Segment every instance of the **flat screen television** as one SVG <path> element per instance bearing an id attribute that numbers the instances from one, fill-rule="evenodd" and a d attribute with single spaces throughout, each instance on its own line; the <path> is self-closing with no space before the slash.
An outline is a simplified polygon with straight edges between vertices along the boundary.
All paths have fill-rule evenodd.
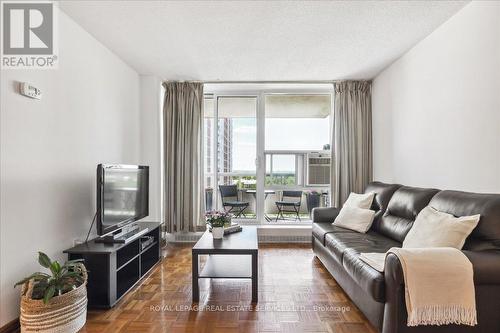
<path id="1" fill-rule="evenodd" d="M 149 200 L 149 166 L 129 165 L 99 164 L 97 168 L 97 231 L 99 235 L 104 235 L 110 233 L 144 217 L 148 216 L 149 212 L 148 202 Z"/>

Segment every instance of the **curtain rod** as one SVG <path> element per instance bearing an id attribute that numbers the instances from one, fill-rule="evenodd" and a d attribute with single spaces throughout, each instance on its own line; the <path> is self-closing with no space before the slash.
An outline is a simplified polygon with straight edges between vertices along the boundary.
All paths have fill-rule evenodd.
<path id="1" fill-rule="evenodd" d="M 210 80 L 206 81 L 200 81 L 206 84 L 331 84 L 335 81 L 329 80 L 295 80 L 283 81 L 275 80 L 277 81 L 270 80 L 272 81 L 217 81 Z"/>
<path id="2" fill-rule="evenodd" d="M 206 84 L 333 84 L 336 80 L 297 80 L 281 81 L 277 80 L 273 81 L 244 81 L 246 80 L 239 81 L 235 80 L 231 81 L 231 80 L 226 81 L 218 80 L 194 80 L 190 82 L 200 82 Z M 174 81 L 178 80 L 164 80 L 164 82 Z M 180 80 L 177 82 L 190 81 L 188 80 Z"/>
<path id="3" fill-rule="evenodd" d="M 285 80 L 281 81 L 277 80 L 271 80 L 267 81 L 263 80 L 259 81 L 255 81 L 241 80 L 242 81 L 234 80 L 229 80 L 225 81 L 221 80 L 164 80 L 161 82 L 197 82 L 205 84 L 331 84 L 348 81 L 352 80 L 341 79 L 342 80 Z M 356 80 L 351 81 L 364 82 L 372 82 L 372 79 L 360 79 Z"/>

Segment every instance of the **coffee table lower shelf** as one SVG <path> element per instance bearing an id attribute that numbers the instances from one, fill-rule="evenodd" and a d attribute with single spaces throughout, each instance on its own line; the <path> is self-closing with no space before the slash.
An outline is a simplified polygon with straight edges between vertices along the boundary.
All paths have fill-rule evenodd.
<path id="1" fill-rule="evenodd" d="M 243 279 L 252 279 L 252 268 L 251 255 L 209 255 L 207 260 L 198 278 L 220 278 Z"/>

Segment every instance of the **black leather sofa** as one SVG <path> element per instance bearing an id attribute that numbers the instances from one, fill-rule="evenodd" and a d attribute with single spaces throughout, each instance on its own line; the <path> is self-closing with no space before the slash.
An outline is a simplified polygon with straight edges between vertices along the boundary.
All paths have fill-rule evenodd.
<path id="1" fill-rule="evenodd" d="M 371 209 L 376 211 L 375 220 L 370 230 L 364 234 L 331 225 L 340 210 L 337 208 L 317 208 L 313 209 L 312 245 L 315 254 L 343 289 L 378 331 L 385 333 L 407 332 L 424 333 L 438 332 L 444 333 L 479 332 L 500 333 L 500 194 L 483 194 L 412 187 L 378 182 L 371 182 L 364 191 L 376 193 Z M 384 252 L 393 247 L 400 247 L 406 235 L 412 226 L 417 214 L 429 204 L 438 210 L 458 216 L 481 214 L 479 224 L 466 241 L 463 251 L 473 265 L 478 325 L 473 327 L 460 325 L 424 326 L 407 327 L 407 315 L 404 297 L 404 281 L 400 262 L 394 254 L 389 254 L 386 260 L 385 273 L 380 273 L 359 259 L 359 254 L 363 252 Z"/>

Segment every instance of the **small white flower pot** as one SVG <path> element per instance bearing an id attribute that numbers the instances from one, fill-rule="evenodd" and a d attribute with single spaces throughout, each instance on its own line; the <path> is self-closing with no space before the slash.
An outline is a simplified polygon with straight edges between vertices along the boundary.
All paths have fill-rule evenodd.
<path id="1" fill-rule="evenodd" d="M 213 239 L 222 239 L 224 234 L 224 228 L 222 227 L 213 227 L 212 230 Z"/>

